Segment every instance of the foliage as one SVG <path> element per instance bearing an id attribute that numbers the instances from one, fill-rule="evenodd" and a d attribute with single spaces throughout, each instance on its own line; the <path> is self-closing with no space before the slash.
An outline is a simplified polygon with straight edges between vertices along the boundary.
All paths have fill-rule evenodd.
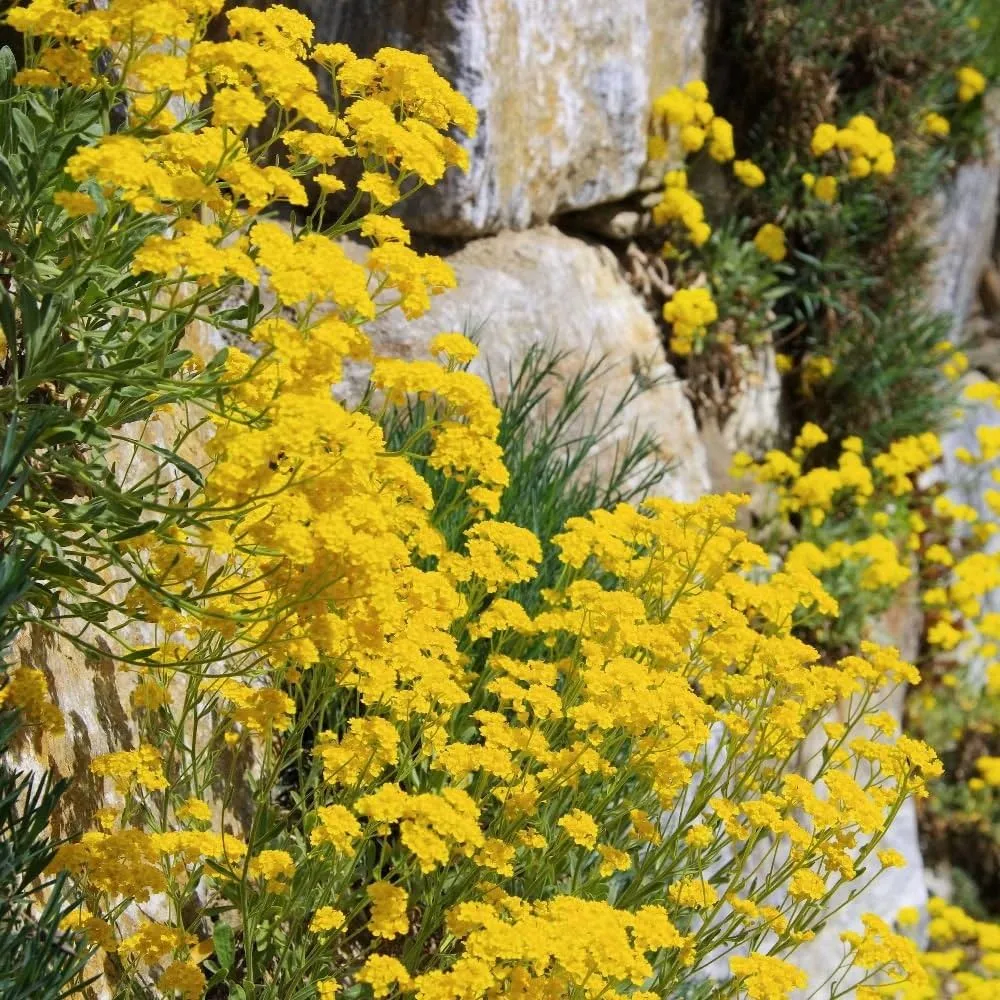
<path id="1" fill-rule="evenodd" d="M 572 367 L 566 375 L 568 356 L 552 347 L 537 345 L 505 373 L 491 373 L 491 381 L 506 387 L 497 439 L 511 478 L 502 496 L 497 517 L 530 530 L 542 543 L 542 557 L 534 577 L 515 586 L 511 595 L 532 612 L 538 607 L 542 590 L 555 584 L 559 571 L 557 552 L 551 541 L 567 520 L 598 508 L 611 509 L 619 503 L 641 501 L 670 471 L 657 457 L 657 442 L 648 434 L 620 441 L 610 439 L 615 428 L 621 425 L 623 412 L 638 393 L 649 389 L 648 381 L 635 376 L 620 399 L 602 399 L 595 408 L 592 402 L 608 366 L 603 358 Z M 419 454 L 413 454 L 414 467 L 432 488 L 436 499 L 435 521 L 451 549 L 460 543 L 462 534 L 475 520 L 463 485 L 439 472 L 426 461 L 432 441 L 420 431 L 430 421 L 433 402 L 409 399 L 404 406 L 388 408 L 382 419 L 390 447 L 401 449 L 406 441 L 419 440 Z M 585 404 L 594 416 L 585 418 Z"/>
<path id="2" fill-rule="evenodd" d="M 129 266 L 139 248 L 164 223 L 108 205 L 85 228 L 68 206 L 69 180 L 64 169 L 79 145 L 92 142 L 108 128 L 116 94 L 72 89 L 36 92 L 13 85 L 14 60 L 7 49 L 0 51 L 0 288 L 0 324 L 4 337 L 0 367 L 0 423 L 2 427 L 0 533 L 8 541 L 0 558 L 0 579 L 4 580 L 3 645 L 27 621 L 67 634 L 67 619 L 106 624 L 116 605 L 113 583 L 144 573 L 115 543 L 149 530 L 168 532 L 173 525 L 191 523 L 185 508 L 201 474 L 177 453 L 194 427 L 164 431 L 162 445 L 142 441 L 142 433 L 161 408 L 211 402 L 217 391 L 217 362 L 202 373 L 179 343 L 187 324 L 222 303 L 217 290 L 199 289 L 170 312 L 160 306 L 165 284 L 154 276 L 134 274 Z M 143 474 L 121 476 L 142 461 Z M 177 498 L 168 513 L 163 500 L 172 492 Z"/>
<path id="3" fill-rule="evenodd" d="M 203 39 L 217 0 L 90 6 L 35 0 L 8 15 L 30 42 L 13 98 L 32 125 L 65 98 L 109 108 L 93 133 L 70 139 L 59 183 L 44 190 L 56 223 L 90 249 L 68 257 L 61 279 L 79 290 L 78 269 L 115 262 L 149 297 L 110 303 L 95 332 L 155 329 L 168 359 L 182 330 L 205 320 L 237 341 L 196 373 L 172 368 L 161 403 L 180 429 L 187 494 L 158 482 L 149 525 L 107 541 L 115 567 L 132 567 L 118 620 L 93 618 L 121 667 L 135 672 L 134 744 L 96 757 L 91 770 L 107 794 L 92 831 L 60 847 L 54 862 L 87 901 L 73 921 L 99 949 L 115 997 L 361 998 L 413 994 L 420 1000 L 488 994 L 551 997 L 704 995 L 707 966 L 729 959 L 715 997 L 780 998 L 806 984 L 792 960 L 832 911 L 904 858 L 878 845 L 885 828 L 940 766 L 926 746 L 891 731 L 879 710 L 884 686 L 914 676 L 895 651 L 866 643 L 831 662 L 794 634 L 839 610 L 809 567 L 772 558 L 732 525 L 742 498 L 721 495 L 687 505 L 660 498 L 583 513 L 582 505 L 614 499 L 575 474 L 599 427 L 563 447 L 587 380 L 566 386 L 567 404 L 531 439 L 524 432 L 549 361 L 524 369 L 505 417 L 468 365 L 477 350 L 461 333 L 442 332 L 429 345 L 437 361 L 376 360 L 362 404 L 348 407 L 331 395 L 345 359 L 371 360 L 364 324 L 384 309 L 418 317 L 455 278 L 443 260 L 411 250 L 409 234 L 388 208 L 466 159 L 448 129 L 474 130 L 475 112 L 421 57 L 389 48 L 361 60 L 343 45 L 312 45 L 312 24 L 283 6 L 228 11 L 228 40 Z M 839 997 L 855 982 L 927 981 L 913 945 L 875 917 L 846 938 L 842 962 L 824 989 Z M 4 687 L 4 699 L 52 728 L 31 667 Z M 718 159 L 733 159 L 727 125 L 708 120 L 705 140 Z M 351 232 L 371 244 L 364 264 L 354 263 L 336 240 Z M 86 343 L 89 325 L 43 337 L 45 345 Z M 106 584 L 85 580 L 66 590 L 71 610 Z M 344 189 L 348 208 L 333 220 L 326 197 Z M 835 703 L 842 703 L 843 729 L 822 728 Z M 321 101 L 317 73 L 332 84 L 333 107 Z M 610 493 L 627 494 L 628 457 Z M 287 225 L 273 222 L 277 202 L 293 206 Z M 797 756 L 809 757 L 809 777 L 792 770 Z"/>
<path id="4" fill-rule="evenodd" d="M 54 782 L 46 772 L 40 781 L 17 772 L 0 759 L 0 993 L 10 1000 L 57 1000 L 76 992 L 88 952 L 63 925 L 77 905 L 64 874 L 38 880 L 56 852 L 46 837 L 46 827 L 68 782 Z M 20 724 L 16 712 L 0 712 L 0 756 L 8 752 Z M 48 894 L 44 906 L 39 909 L 33 905 L 34 894 L 40 892 Z"/>

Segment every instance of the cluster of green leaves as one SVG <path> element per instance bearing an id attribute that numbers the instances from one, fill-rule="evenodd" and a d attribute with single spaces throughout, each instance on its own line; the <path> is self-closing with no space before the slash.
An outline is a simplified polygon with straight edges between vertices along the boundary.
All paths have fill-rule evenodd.
<path id="1" fill-rule="evenodd" d="M 104 95 L 73 90 L 40 91 L 12 86 L 15 60 L 8 49 L 0 51 L 0 347 L 0 531 L 8 541 L 0 558 L 0 628 L 7 639 L 27 620 L 58 628 L 70 617 L 92 624 L 106 622 L 114 603 L 107 595 L 114 582 L 137 572 L 122 558 L 119 544 L 132 536 L 186 522 L 186 501 L 201 475 L 180 453 L 186 439 L 197 429 L 197 420 L 179 421 L 176 437 L 163 446 L 143 441 L 143 428 L 161 406 L 209 406 L 217 393 L 219 361 L 198 372 L 180 339 L 204 303 L 196 294 L 183 313 L 162 308 L 162 282 L 130 273 L 132 255 L 158 224 L 122 207 L 105 203 L 96 189 L 92 192 L 102 209 L 83 227 L 53 202 L 53 195 L 70 184 L 63 167 L 77 147 L 112 129 L 115 110 Z"/>
<path id="2" fill-rule="evenodd" d="M 536 345 L 504 373 L 491 373 L 490 380 L 501 401 L 501 422 L 498 438 L 510 476 L 497 518 L 530 529 L 542 543 L 543 559 L 535 580 L 512 588 L 509 596 L 531 611 L 538 606 L 541 590 L 553 585 L 559 565 L 551 539 L 571 517 L 642 498 L 669 474 L 669 466 L 657 457 L 657 440 L 649 432 L 621 440 L 611 439 L 632 400 L 651 387 L 645 378 L 636 374 L 619 398 L 593 400 L 601 393 L 600 384 L 608 369 L 608 359 L 594 358 L 580 367 L 568 361 L 566 354 L 548 346 Z M 435 523 L 453 550 L 473 521 L 472 506 L 461 484 L 430 467 L 422 456 L 430 453 L 431 440 L 427 430 L 433 423 L 433 404 L 415 399 L 404 406 L 388 410 L 383 421 L 390 450 L 404 450 L 415 457 L 415 467 L 432 488 L 435 498 Z"/>
<path id="3" fill-rule="evenodd" d="M 680 287 L 690 287 L 702 279 L 706 282 L 718 309 L 720 320 L 712 325 L 704 347 L 685 357 L 674 357 L 673 362 L 686 381 L 686 390 L 700 413 L 710 412 L 722 423 L 729 417 L 731 404 L 745 384 L 753 352 L 766 345 L 780 342 L 792 319 L 778 312 L 778 304 L 791 291 L 789 283 L 794 273 L 786 265 L 773 263 L 754 246 L 751 219 L 735 214 L 728 214 L 719 220 L 710 241 L 697 250 L 675 248 L 672 252 L 672 280 Z"/>
<path id="4" fill-rule="evenodd" d="M 804 391 L 790 382 L 794 417 L 819 421 L 834 439 L 859 433 L 872 448 L 883 448 L 891 439 L 941 425 L 951 398 L 936 371 L 940 359 L 933 347 L 948 334 L 948 322 L 929 315 L 924 295 L 926 199 L 960 162 L 982 150 L 981 101 L 957 103 L 954 71 L 964 64 L 990 71 L 991 29 L 986 22 L 974 27 L 984 5 L 973 0 L 803 0 L 731 0 L 723 5 L 718 61 L 711 81 L 713 98 L 736 128 L 739 148 L 750 150 L 769 176 L 765 187 L 741 195 L 738 213 L 762 222 L 780 221 L 788 235 L 790 275 L 787 291 L 774 306 L 784 322 L 779 348 L 799 360 L 811 354 L 832 358 L 838 367 L 833 377 Z M 803 197 L 801 176 L 804 171 L 824 172 L 808 151 L 813 128 L 823 121 L 842 125 L 855 113 L 869 113 L 896 144 L 897 170 L 889 183 L 843 184 L 836 209 Z M 920 132 L 926 110 L 943 111 L 951 122 L 952 134 L 946 141 L 929 141 Z"/>
<path id="5" fill-rule="evenodd" d="M 90 954 L 73 934 L 60 929 L 60 922 L 79 905 L 74 893 L 69 891 L 63 874 L 53 879 L 42 874 L 55 852 L 45 831 L 67 781 L 54 782 L 47 772 L 40 781 L 9 768 L 2 760 L 18 730 L 17 713 L 5 712 L 0 713 L 0 995 L 7 1000 L 56 1000 L 79 992 L 79 976 Z M 40 891 L 49 894 L 41 911 L 35 906 L 34 895 Z"/>

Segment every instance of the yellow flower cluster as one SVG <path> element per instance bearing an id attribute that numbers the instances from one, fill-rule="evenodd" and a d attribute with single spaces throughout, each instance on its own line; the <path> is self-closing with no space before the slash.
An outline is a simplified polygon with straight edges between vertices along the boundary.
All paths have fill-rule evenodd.
<path id="1" fill-rule="evenodd" d="M 979 70 L 969 66 L 964 66 L 955 71 L 955 77 L 958 87 L 958 98 L 960 102 L 967 103 L 984 93 L 986 88 L 986 78 Z"/>
<path id="2" fill-rule="evenodd" d="M 730 162 L 735 156 L 732 127 L 727 120 L 717 115 L 709 101 L 709 90 L 703 81 L 695 80 L 682 87 L 672 87 L 653 102 L 653 118 L 667 127 L 676 129 L 680 143 L 686 153 L 696 153 L 706 146 L 710 156 L 719 163 Z"/>
<path id="3" fill-rule="evenodd" d="M 949 904 L 940 898 L 932 898 L 928 905 L 930 920 L 928 927 L 929 944 L 917 956 L 922 972 L 897 988 L 896 996 L 901 1000 L 936 1000 L 944 995 L 960 1000 L 986 1000 L 1000 992 L 1000 927 L 995 923 L 976 920 L 958 906 Z M 900 911 L 896 922 L 901 927 L 910 927 L 916 914 Z"/>
<path id="4" fill-rule="evenodd" d="M 0 709 L 17 710 L 23 723 L 30 726 L 36 726 L 55 735 L 61 735 L 65 729 L 62 713 L 50 700 L 48 685 L 44 672 L 35 668 L 21 666 L 10 671 L 5 684 L 0 690 Z"/>
<path id="5" fill-rule="evenodd" d="M 755 247 L 763 254 L 775 263 L 781 262 L 787 255 L 785 232 L 780 226 L 770 223 L 765 223 L 758 231 L 753 240 Z"/>
<path id="6" fill-rule="evenodd" d="M 698 348 L 700 341 L 709 325 L 718 319 L 718 311 L 710 291 L 706 288 L 679 289 L 663 307 L 663 318 L 673 326 L 670 347 L 677 355 L 688 355 Z"/>
<path id="7" fill-rule="evenodd" d="M 705 148 L 713 160 L 721 164 L 733 161 L 734 176 L 744 185 L 753 188 L 763 185 L 766 179 L 763 171 L 750 160 L 735 160 L 736 153 L 732 126 L 724 117 L 718 116 L 709 100 L 708 88 L 703 81 L 695 80 L 681 87 L 672 87 L 653 102 L 653 131 L 650 141 L 650 156 L 659 160 L 668 154 L 667 138 L 674 133 L 685 156 L 695 154 Z M 653 208 L 653 218 L 657 226 L 679 221 L 693 246 L 700 247 L 710 238 L 712 229 L 705 219 L 704 207 L 694 193 L 688 190 L 686 170 L 669 170 L 664 177 L 664 189 L 660 202 Z"/>
<path id="8" fill-rule="evenodd" d="M 672 170 L 667 172 L 664 179 L 664 189 L 661 199 L 653 208 L 653 221 L 660 226 L 676 221 L 682 224 L 692 244 L 697 247 L 704 245 L 711 235 L 711 227 L 705 220 L 704 207 L 695 194 L 688 189 L 687 176 L 685 170 Z"/>
<path id="9" fill-rule="evenodd" d="M 922 129 L 927 135 L 938 138 L 942 138 L 946 137 L 950 134 L 951 128 L 950 122 L 942 115 L 933 111 L 929 111 L 924 114 L 922 122 Z"/>
<path id="10" fill-rule="evenodd" d="M 888 607 L 894 595 L 915 575 L 917 554 L 922 550 L 926 524 L 912 499 L 918 475 L 932 466 L 941 453 L 940 441 L 932 433 L 900 439 L 866 463 L 861 439 L 852 437 L 843 440 L 836 464 L 809 463 L 812 450 L 828 442 L 826 433 L 815 424 L 805 424 L 790 451 L 771 450 L 758 462 L 745 453 L 736 454 L 731 472 L 737 477 L 747 475 L 773 489 L 776 501 L 769 530 L 784 550 L 786 566 L 800 567 L 819 576 L 827 590 L 842 604 L 837 626 L 845 640 L 854 641 L 864 635 L 869 619 Z M 954 582 L 955 597 L 961 596 L 963 588 L 976 587 L 974 571 L 963 566 L 961 577 Z"/>
<path id="11" fill-rule="evenodd" d="M 834 151 L 840 151 L 847 159 L 849 176 L 853 179 L 865 178 L 871 174 L 886 175 L 893 173 L 896 163 L 892 138 L 879 130 L 875 122 L 869 115 L 855 115 L 843 129 L 829 123 L 822 123 L 815 128 L 810 145 L 812 155 L 819 158 Z"/>

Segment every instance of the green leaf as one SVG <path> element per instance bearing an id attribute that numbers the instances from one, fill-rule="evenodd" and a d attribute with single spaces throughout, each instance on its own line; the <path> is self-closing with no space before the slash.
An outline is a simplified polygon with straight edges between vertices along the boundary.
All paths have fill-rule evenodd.
<path id="1" fill-rule="evenodd" d="M 227 970 L 232 967 L 235 956 L 235 944 L 233 928 L 228 924 L 220 922 L 216 924 L 213 930 L 213 940 L 216 957 L 221 968 Z M 232 989 L 230 995 L 233 996 Z"/>
<path id="2" fill-rule="evenodd" d="M 161 455 L 169 463 L 181 471 L 197 485 L 204 486 L 204 479 L 202 473 L 193 465 L 173 452 L 163 447 L 156 445 L 151 445 L 152 450 Z"/>
<path id="3" fill-rule="evenodd" d="M 5 84 L 14 76 L 17 71 L 17 65 L 16 60 L 12 51 L 8 46 L 3 46 L 0 50 L 0 84 Z"/>
<path id="4" fill-rule="evenodd" d="M 12 109 L 12 114 L 19 135 L 22 143 L 29 153 L 34 154 L 37 149 L 37 138 L 34 126 L 28 116 L 22 111 L 16 107 Z"/>
<path id="5" fill-rule="evenodd" d="M 9 195 L 17 204 L 21 204 L 18 194 L 20 186 L 18 183 L 15 173 L 6 157 L 0 154 L 0 185 L 6 188 Z"/>

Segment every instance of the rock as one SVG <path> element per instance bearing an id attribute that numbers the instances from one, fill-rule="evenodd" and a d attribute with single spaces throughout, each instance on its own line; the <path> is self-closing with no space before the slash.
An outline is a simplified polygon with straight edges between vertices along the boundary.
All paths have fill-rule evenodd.
<path id="1" fill-rule="evenodd" d="M 458 278 L 458 287 L 437 297 L 429 313 L 415 321 L 407 321 L 395 310 L 367 327 L 378 354 L 408 358 L 425 356 L 430 339 L 438 332 L 456 330 L 477 335 L 482 350 L 472 369 L 491 379 L 501 399 L 509 390 L 508 374 L 534 345 L 549 344 L 564 355 L 559 368 L 568 375 L 603 356 L 608 363 L 577 423 L 584 430 L 604 407 L 617 404 L 637 376 L 647 388 L 629 402 L 591 462 L 600 473 L 614 463 L 615 453 L 635 432 L 650 432 L 661 440 L 657 459 L 672 465 L 658 492 L 689 501 L 707 492 L 710 486 L 705 455 L 683 387 L 666 358 L 655 323 L 624 278 L 611 251 L 570 237 L 549 226 L 523 233 L 509 233 L 473 242 L 449 258 Z M 354 391 L 368 375 L 360 369 L 354 375 Z M 635 471 L 638 482 L 645 469 Z"/>
<path id="2" fill-rule="evenodd" d="M 984 339 L 967 350 L 970 367 L 975 370 L 982 372 L 991 378 L 1000 377 L 1000 340 L 992 336 L 988 339 Z M 992 331 L 995 328 L 991 325 L 988 330 Z"/>
<path id="3" fill-rule="evenodd" d="M 731 406 L 731 411 L 722 426 L 723 439 L 732 451 L 758 451 L 771 445 L 781 430 L 781 376 L 777 367 L 775 349 L 769 344 L 755 350 L 744 350 L 744 363 L 741 382 Z"/>
<path id="4" fill-rule="evenodd" d="M 637 210 L 628 203 L 615 202 L 596 206 L 566 217 L 565 222 L 568 228 L 581 231 L 611 241 L 621 241 L 631 239 L 649 229 L 652 220 L 650 212 Z"/>
<path id="5" fill-rule="evenodd" d="M 980 284 L 980 279 L 990 260 L 997 220 L 998 198 L 1000 191 L 1000 94 L 992 92 L 987 99 L 987 154 L 985 159 L 964 164 L 957 171 L 951 183 L 935 200 L 932 210 L 936 219 L 928 240 L 932 253 L 928 301 L 933 310 L 951 317 L 953 335 L 958 333 L 972 309 Z"/>
<path id="6" fill-rule="evenodd" d="M 991 317 L 1000 316 L 1000 268 L 996 261 L 990 261 L 981 276 L 979 288 L 979 296 L 986 316 Z"/>
<path id="7" fill-rule="evenodd" d="M 300 0 L 296 5 L 316 21 L 318 39 L 347 42 L 360 54 L 369 55 L 385 44 L 428 54 L 438 70 L 481 112 L 478 138 L 467 142 L 473 163 L 467 176 L 453 170 L 439 187 L 420 194 L 408 207 L 408 221 L 415 230 L 450 235 L 478 235 L 545 222 L 560 212 L 620 199 L 640 186 L 646 162 L 646 138 L 652 99 L 670 86 L 702 75 L 706 0 L 417 0 Z"/>
<path id="8" fill-rule="evenodd" d="M 720 420 L 716 417 L 702 416 L 702 435 L 709 457 L 709 464 L 714 490 L 747 489 L 747 483 L 734 484 L 729 474 L 734 453 L 741 451 L 756 455 L 773 446 L 781 431 L 781 377 L 776 366 L 776 354 L 772 345 L 766 345 L 756 350 L 742 349 L 742 368 L 739 385 L 728 402 L 726 415 Z"/>

